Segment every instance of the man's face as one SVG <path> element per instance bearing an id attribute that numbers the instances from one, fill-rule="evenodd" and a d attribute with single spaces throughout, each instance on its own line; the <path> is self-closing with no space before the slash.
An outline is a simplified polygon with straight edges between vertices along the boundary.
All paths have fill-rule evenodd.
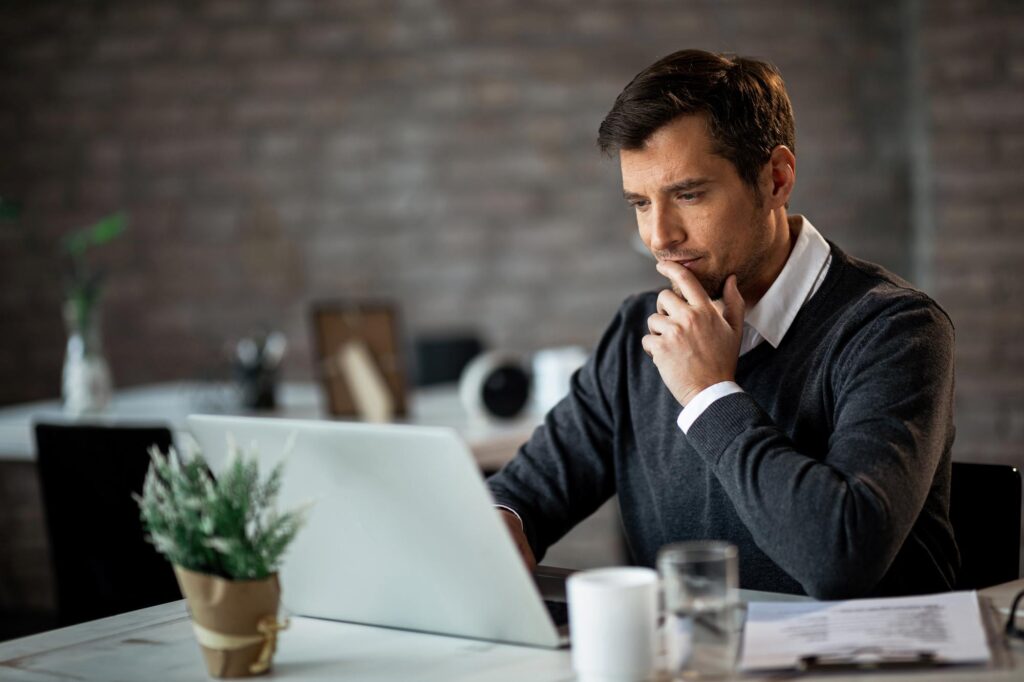
<path id="1" fill-rule="evenodd" d="M 724 283 L 730 274 L 736 274 L 741 292 L 758 287 L 764 274 L 776 235 L 769 219 L 769 209 L 763 207 L 752 188 L 743 182 L 730 162 L 712 152 L 712 144 L 703 115 L 690 115 L 678 118 L 655 132 L 640 150 L 621 150 L 620 158 L 625 198 L 635 210 L 641 239 L 656 259 L 678 261 L 693 272 L 711 298 L 721 298 Z"/>

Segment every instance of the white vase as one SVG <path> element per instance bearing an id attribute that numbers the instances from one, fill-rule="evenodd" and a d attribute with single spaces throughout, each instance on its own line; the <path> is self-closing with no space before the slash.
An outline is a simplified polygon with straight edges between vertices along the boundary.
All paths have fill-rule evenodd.
<path id="1" fill-rule="evenodd" d="M 103 355 L 98 311 L 94 308 L 82 316 L 71 301 L 65 305 L 64 314 L 68 332 L 68 338 L 62 376 L 62 395 L 65 411 L 74 416 L 102 412 L 109 404 L 112 394 L 112 381 L 109 367 Z"/>

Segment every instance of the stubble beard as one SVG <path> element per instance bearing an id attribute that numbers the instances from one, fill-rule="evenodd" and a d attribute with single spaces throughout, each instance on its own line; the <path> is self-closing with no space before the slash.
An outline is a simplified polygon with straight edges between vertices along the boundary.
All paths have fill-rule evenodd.
<path id="1" fill-rule="evenodd" d="M 750 254 L 730 272 L 692 272 L 709 297 L 713 300 L 719 300 L 723 297 L 725 282 L 731 274 L 735 274 L 737 278 L 737 284 L 741 291 L 745 284 L 754 281 L 768 259 L 770 252 L 770 241 L 767 237 L 769 230 L 767 224 L 770 212 L 763 209 L 763 202 L 759 201 L 754 206 L 750 221 L 752 229 L 751 234 L 756 236 L 758 240 Z M 674 282 L 671 286 L 676 295 L 685 299 L 682 292 Z"/>

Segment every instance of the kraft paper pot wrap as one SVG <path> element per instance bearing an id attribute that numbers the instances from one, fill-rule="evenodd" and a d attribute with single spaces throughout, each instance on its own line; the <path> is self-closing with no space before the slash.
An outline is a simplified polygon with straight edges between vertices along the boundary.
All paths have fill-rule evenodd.
<path id="1" fill-rule="evenodd" d="M 288 626 L 277 622 L 280 591 L 277 574 L 261 580 L 231 580 L 195 572 L 175 565 L 174 569 L 182 592 L 185 596 L 190 609 L 195 633 L 211 676 L 221 678 L 243 677 L 265 673 L 269 670 L 276 643 L 277 631 Z"/>

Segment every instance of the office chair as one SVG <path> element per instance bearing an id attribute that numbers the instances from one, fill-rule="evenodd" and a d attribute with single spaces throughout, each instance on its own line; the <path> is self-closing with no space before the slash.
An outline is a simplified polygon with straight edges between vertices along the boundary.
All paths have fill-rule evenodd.
<path id="1" fill-rule="evenodd" d="M 977 589 L 1017 579 L 1019 575 L 1022 487 L 1020 472 L 1015 466 L 952 462 L 950 516 L 955 536 L 961 555 L 961 569 L 956 588 L 962 590 Z"/>
<path id="2" fill-rule="evenodd" d="M 173 440 L 167 428 L 154 428 L 35 424 L 37 463 L 56 586 L 58 621 L 63 626 L 180 599 L 180 593 L 170 564 L 145 540 L 138 507 L 131 494 L 141 492 L 149 462 L 148 449 L 155 444 L 165 453 Z"/>

